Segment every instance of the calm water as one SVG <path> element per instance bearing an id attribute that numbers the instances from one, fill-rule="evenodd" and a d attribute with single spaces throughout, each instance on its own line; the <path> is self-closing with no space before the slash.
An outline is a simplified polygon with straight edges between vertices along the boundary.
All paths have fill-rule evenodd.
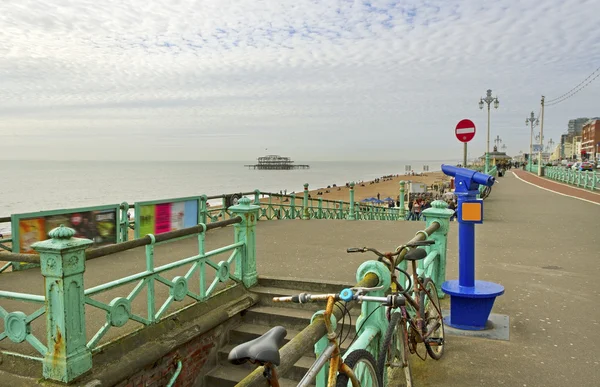
<path id="1" fill-rule="evenodd" d="M 131 204 L 136 201 L 173 198 L 205 194 L 209 196 L 218 194 L 253 190 L 257 188 L 263 191 L 278 192 L 287 188 L 288 193 L 302 191 L 304 182 L 309 183 L 311 188 L 318 188 L 333 184 L 342 184 L 354 180 L 368 180 L 388 174 L 404 174 L 406 164 L 410 164 L 415 172 L 421 172 L 423 165 L 428 165 L 431 171 L 439 170 L 443 162 L 458 162 L 459 160 L 404 162 L 318 162 L 295 161 L 299 164 L 310 164 L 311 168 L 307 170 L 277 171 L 248 170 L 242 165 L 253 163 L 240 161 L 216 162 L 197 161 L 193 162 L 157 162 L 147 161 L 131 162 L 81 161 L 0 161 L 4 184 L 0 190 L 0 216 L 26 212 L 120 203 L 126 201 Z M 8 231 L 8 224 L 0 224 L 0 234 Z"/>

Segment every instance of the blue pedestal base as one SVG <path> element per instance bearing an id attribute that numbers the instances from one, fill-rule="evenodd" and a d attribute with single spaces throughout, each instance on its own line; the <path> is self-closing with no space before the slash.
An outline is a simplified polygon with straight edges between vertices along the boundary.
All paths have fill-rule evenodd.
<path id="1" fill-rule="evenodd" d="M 486 329 L 486 324 L 494 303 L 496 297 L 504 294 L 504 287 L 498 284 L 490 282 L 475 280 L 475 287 L 468 287 L 460 286 L 457 280 L 446 281 L 442 285 L 442 289 L 445 293 L 450 295 L 450 316 L 445 319 L 445 323 L 454 328 L 468 330 L 481 330 Z"/>

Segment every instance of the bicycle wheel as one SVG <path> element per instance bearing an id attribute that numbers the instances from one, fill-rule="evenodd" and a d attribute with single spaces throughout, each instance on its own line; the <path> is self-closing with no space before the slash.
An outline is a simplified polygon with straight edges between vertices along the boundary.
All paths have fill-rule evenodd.
<path id="1" fill-rule="evenodd" d="M 381 379 L 381 375 L 377 372 L 377 365 L 371 353 L 363 349 L 358 349 L 351 352 L 344 361 L 347 366 L 351 368 L 359 381 L 361 386 L 368 387 L 383 387 L 383 383 Z M 343 373 L 339 373 L 336 382 L 336 387 L 352 387 L 352 383 L 348 376 Z"/>
<path id="2" fill-rule="evenodd" d="M 430 278 L 426 278 L 423 283 L 423 290 L 420 291 L 420 314 L 425 322 L 423 335 L 433 329 L 430 335 L 424 341 L 425 346 L 427 351 L 432 358 L 438 360 L 442 357 L 444 348 L 444 323 L 436 287 L 434 283 Z"/>
<path id="3" fill-rule="evenodd" d="M 402 320 L 402 314 L 399 312 L 393 312 L 386 333 L 381 350 L 380 349 L 378 360 L 378 372 L 381 376 L 381 380 L 386 380 L 386 375 L 388 367 L 398 367 L 402 369 L 404 377 L 398 375 L 394 380 L 400 386 L 413 387 L 411 369 L 408 358 L 408 350 L 406 321 Z"/>

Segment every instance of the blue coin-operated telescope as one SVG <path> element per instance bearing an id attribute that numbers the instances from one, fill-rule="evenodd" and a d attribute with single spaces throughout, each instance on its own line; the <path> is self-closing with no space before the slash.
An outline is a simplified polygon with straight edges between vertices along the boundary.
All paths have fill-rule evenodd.
<path id="1" fill-rule="evenodd" d="M 445 293 L 450 295 L 450 316 L 445 319 L 446 324 L 456 328 L 468 330 L 482 330 L 486 328 L 486 324 L 496 297 L 504 293 L 504 287 L 498 284 L 485 281 L 475 280 L 475 224 L 483 222 L 483 200 L 477 198 L 480 185 L 491 186 L 495 183 L 494 177 L 473 170 L 446 165 L 442 165 L 442 171 L 447 175 L 455 178 L 455 193 L 458 199 L 457 211 L 459 242 L 459 279 L 447 281 L 442 284 L 442 289 Z"/>

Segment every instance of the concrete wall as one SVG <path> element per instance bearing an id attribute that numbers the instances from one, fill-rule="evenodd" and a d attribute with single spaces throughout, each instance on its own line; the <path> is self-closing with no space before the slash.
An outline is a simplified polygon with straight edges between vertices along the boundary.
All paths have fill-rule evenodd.
<path id="1" fill-rule="evenodd" d="M 111 386 L 126 387 L 161 387 L 166 385 L 174 373 L 177 365 L 177 360 L 181 360 L 183 366 L 175 387 L 200 386 L 204 375 L 216 365 L 218 351 L 226 342 L 229 329 L 240 322 L 240 313 L 257 302 L 258 297 L 245 289 L 243 285 L 238 284 L 203 302 L 194 304 L 154 325 L 145 328 L 110 343 L 93 356 L 93 370 L 74 384 L 89 387 Z"/>

